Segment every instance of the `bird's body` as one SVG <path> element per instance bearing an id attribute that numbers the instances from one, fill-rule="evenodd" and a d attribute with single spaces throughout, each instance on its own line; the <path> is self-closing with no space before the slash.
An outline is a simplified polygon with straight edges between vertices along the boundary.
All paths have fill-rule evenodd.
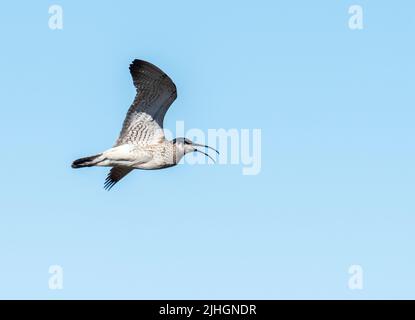
<path id="1" fill-rule="evenodd" d="M 72 165 L 73 168 L 89 167 L 94 166 L 112 167 L 105 183 L 105 188 L 109 189 L 131 171 L 137 169 L 152 170 L 166 168 L 176 165 L 187 152 L 199 152 L 209 156 L 195 147 L 210 147 L 194 143 L 184 138 L 179 138 L 172 141 L 166 140 L 163 131 L 163 124 L 164 116 L 171 104 L 177 98 L 176 87 L 172 81 L 165 73 L 155 66 L 142 60 L 134 60 L 130 66 L 130 70 L 137 93 L 124 121 L 120 135 L 116 142 L 115 146 L 99 154 L 75 160 Z"/>
<path id="2" fill-rule="evenodd" d="M 105 151 L 101 154 L 97 156 L 95 166 L 111 167 L 120 166 L 127 166 L 136 169 L 144 169 L 148 170 L 155 169 L 159 169 L 169 167 L 175 164 L 174 153 L 175 147 L 172 142 L 166 140 L 158 144 L 144 145 L 123 144 L 123 145 L 114 147 Z"/>

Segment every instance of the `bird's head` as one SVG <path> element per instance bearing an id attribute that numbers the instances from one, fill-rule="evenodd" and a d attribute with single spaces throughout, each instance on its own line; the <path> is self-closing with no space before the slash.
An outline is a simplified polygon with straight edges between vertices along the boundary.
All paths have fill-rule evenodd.
<path id="1" fill-rule="evenodd" d="M 220 153 L 215 149 L 209 146 L 192 142 L 192 141 L 186 138 L 182 138 L 177 138 L 173 139 L 173 143 L 176 147 L 177 158 L 178 160 L 186 154 L 188 153 L 197 152 L 201 153 L 208 157 L 213 161 L 215 160 L 208 154 L 196 148 L 199 147 L 204 148 L 208 148 L 215 151 L 218 155 Z"/>

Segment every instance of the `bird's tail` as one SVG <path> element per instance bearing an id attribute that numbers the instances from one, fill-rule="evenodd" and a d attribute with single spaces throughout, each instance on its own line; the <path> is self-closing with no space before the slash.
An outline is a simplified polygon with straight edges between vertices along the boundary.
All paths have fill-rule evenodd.
<path id="1" fill-rule="evenodd" d="M 102 160 L 100 158 L 102 154 L 97 154 L 99 155 L 95 155 L 78 159 L 76 160 L 72 163 L 72 168 L 76 168 L 89 167 L 94 166 Z"/>

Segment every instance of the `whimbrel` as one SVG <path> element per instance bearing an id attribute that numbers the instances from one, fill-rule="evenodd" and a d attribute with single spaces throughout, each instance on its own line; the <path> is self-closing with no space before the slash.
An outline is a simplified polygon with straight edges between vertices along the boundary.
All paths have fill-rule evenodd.
<path id="1" fill-rule="evenodd" d="M 119 181 L 134 169 L 160 169 L 177 165 L 183 156 L 188 153 L 195 152 L 201 153 L 212 159 L 208 154 L 196 148 L 198 147 L 207 148 L 218 151 L 206 145 L 195 143 L 185 138 L 176 138 L 170 141 L 165 138 L 163 127 L 163 122 L 166 112 L 177 96 L 176 87 L 170 78 L 159 68 L 148 62 L 136 59 L 131 63 L 129 68 L 137 92 L 134 100 L 126 115 L 119 137 L 113 147 L 101 153 L 76 160 L 72 163 L 72 168 L 78 168 L 95 166 L 112 167 L 105 181 L 104 188 L 109 190 Z"/>

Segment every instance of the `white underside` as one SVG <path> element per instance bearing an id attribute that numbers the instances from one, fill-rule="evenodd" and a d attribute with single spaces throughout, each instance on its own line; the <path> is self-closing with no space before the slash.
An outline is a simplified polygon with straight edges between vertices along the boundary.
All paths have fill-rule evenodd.
<path id="1" fill-rule="evenodd" d="M 166 167 L 166 161 L 164 161 L 153 152 L 148 149 L 140 148 L 139 146 L 127 144 L 125 144 L 107 150 L 103 152 L 100 158 L 103 159 L 96 165 L 99 166 L 109 167 L 120 166 L 124 166 L 131 167 L 137 169 L 157 169 L 161 168 Z"/>

